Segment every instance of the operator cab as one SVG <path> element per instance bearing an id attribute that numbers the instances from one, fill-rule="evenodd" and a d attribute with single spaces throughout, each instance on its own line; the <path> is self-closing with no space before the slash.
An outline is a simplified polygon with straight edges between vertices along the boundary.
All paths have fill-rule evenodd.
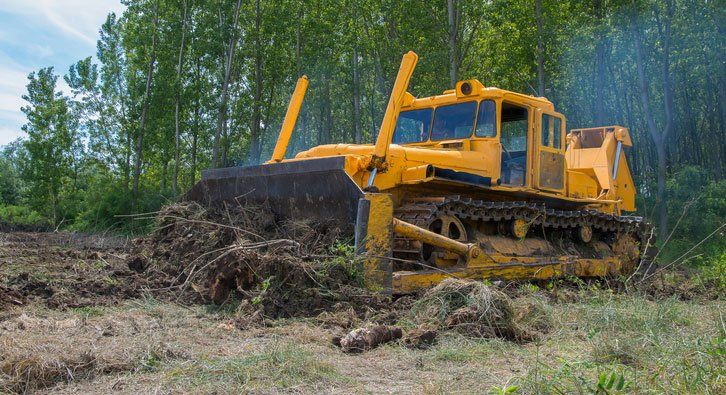
<path id="1" fill-rule="evenodd" d="M 408 93 L 405 99 L 391 140 L 394 144 L 437 149 L 476 150 L 481 146 L 485 155 L 500 155 L 496 160 L 499 166 L 499 183 L 506 186 L 521 187 L 532 186 L 560 191 L 564 188 L 561 181 L 564 177 L 564 117 L 554 111 L 552 104 L 545 99 L 520 94 L 495 88 L 486 88 L 477 80 L 468 80 L 457 83 L 456 89 L 445 91 L 443 95 L 417 99 Z M 475 141 L 487 141 L 496 143 L 497 149 L 492 153 L 490 146 L 477 145 Z M 528 168 L 537 174 L 528 182 Z M 529 163 L 533 158 L 538 163 Z"/>

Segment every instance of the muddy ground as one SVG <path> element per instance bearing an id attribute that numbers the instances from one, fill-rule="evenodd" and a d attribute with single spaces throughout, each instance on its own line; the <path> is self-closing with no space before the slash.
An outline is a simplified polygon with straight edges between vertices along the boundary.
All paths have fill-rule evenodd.
<path id="1" fill-rule="evenodd" d="M 506 284 L 501 291 L 469 293 L 467 299 L 490 299 L 506 292 L 507 305 L 488 304 L 517 315 L 528 314 L 536 306 L 538 322 L 517 321 L 537 330 L 531 338 L 490 333 L 491 326 L 437 327 L 436 341 L 429 347 L 411 348 L 401 339 L 361 353 L 345 353 L 330 340 L 356 328 L 376 324 L 394 324 L 406 333 L 420 329 L 425 318 L 451 308 L 447 323 L 472 314 L 471 305 L 458 309 L 457 301 L 441 294 L 429 299 L 447 300 L 434 311 L 410 297 L 380 306 L 364 295 L 352 305 L 317 288 L 313 300 L 302 294 L 299 299 L 327 302 L 310 305 L 307 314 L 295 315 L 285 308 L 263 309 L 270 285 L 256 286 L 248 299 L 234 295 L 218 305 L 209 300 L 209 289 L 190 280 L 189 294 L 181 293 L 169 278 L 154 279 L 154 270 L 136 270 L 128 265 L 147 246 L 119 237 L 57 233 L 0 233 L 0 393 L 241 393 L 493 393 L 515 387 L 514 393 L 588 393 L 596 391 L 601 374 L 624 384 L 621 393 L 726 393 L 725 363 L 726 347 L 722 296 L 699 285 L 686 285 L 685 281 L 664 276 L 649 289 L 623 291 L 598 284 Z"/>

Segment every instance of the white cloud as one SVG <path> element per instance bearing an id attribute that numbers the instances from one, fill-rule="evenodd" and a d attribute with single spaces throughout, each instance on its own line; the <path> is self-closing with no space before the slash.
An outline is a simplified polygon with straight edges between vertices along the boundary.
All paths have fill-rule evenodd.
<path id="1" fill-rule="evenodd" d="M 10 143 L 14 141 L 20 137 L 24 137 L 26 134 L 19 129 L 9 128 L 0 127 L 0 147 Z"/>
<path id="2" fill-rule="evenodd" d="M 55 72 L 61 76 L 67 71 L 68 66 L 84 56 L 94 55 L 98 30 L 109 12 L 116 12 L 119 16 L 125 8 L 118 0 L 0 0 L 0 17 L 21 23 L 26 29 L 5 30 L 0 26 L 0 145 L 6 144 L 25 134 L 19 129 L 26 120 L 20 109 L 25 103 L 21 96 L 25 93 L 28 74 L 42 67 L 55 66 Z M 70 89 L 60 77 L 57 88 L 66 94 L 70 94 Z"/>
<path id="3" fill-rule="evenodd" d="M 74 37 L 90 45 L 95 45 L 98 30 L 106 15 L 110 12 L 122 13 L 125 7 L 117 0 L 3 0 L 0 4 L 0 12 L 16 15 L 25 18 L 37 18 L 40 14 L 48 22 L 63 33 Z"/>

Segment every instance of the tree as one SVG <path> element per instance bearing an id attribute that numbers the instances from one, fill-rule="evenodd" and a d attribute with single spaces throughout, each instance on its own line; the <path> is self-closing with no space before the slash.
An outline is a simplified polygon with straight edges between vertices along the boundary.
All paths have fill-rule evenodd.
<path id="1" fill-rule="evenodd" d="M 53 67 L 48 67 L 32 73 L 28 77 L 27 94 L 23 95 L 23 99 L 29 104 L 21 108 L 29 121 L 21 128 L 29 135 L 23 144 L 31 161 L 22 169 L 23 177 L 30 186 L 30 193 L 31 203 L 37 210 L 45 212 L 49 202 L 51 207 L 50 217 L 54 225 L 58 224 L 58 219 L 59 196 L 64 177 L 69 174 L 72 157 L 71 151 L 74 141 L 74 135 L 72 130 L 67 98 L 56 92 L 56 85 L 58 76 L 53 73 Z"/>
<path id="2" fill-rule="evenodd" d="M 133 182 L 132 197 L 134 205 L 138 197 L 140 179 L 142 170 L 143 158 L 143 143 L 149 107 L 152 82 L 154 74 L 154 70 L 156 63 L 156 57 L 159 17 L 158 12 L 158 4 L 153 3 L 152 20 L 151 46 L 146 77 L 145 88 L 141 105 L 142 106 L 139 126 L 136 135 L 135 152 L 135 159 L 133 177 Z"/>
<path id="3" fill-rule="evenodd" d="M 661 65 L 663 88 L 663 101 L 665 116 L 662 128 L 658 127 L 651 109 L 651 104 L 648 80 L 645 69 L 644 40 L 643 33 L 637 22 L 637 15 L 634 11 L 631 18 L 635 47 L 637 71 L 641 101 L 648 131 L 656 148 L 657 156 L 657 193 L 659 237 L 664 240 L 667 236 L 667 205 L 665 192 L 666 182 L 666 141 L 673 128 L 673 98 L 670 80 L 670 62 L 671 24 L 674 8 L 674 0 L 666 0 L 664 16 L 664 26 L 658 26 L 663 45 Z M 660 16 L 657 10 L 656 17 Z"/>
<path id="4" fill-rule="evenodd" d="M 224 130 L 226 130 L 227 116 L 228 88 L 230 84 L 232 69 L 232 63 L 237 43 L 237 29 L 242 0 L 238 0 L 233 13 L 233 22 L 231 27 L 228 48 L 224 55 L 224 78 L 221 85 L 221 89 L 217 128 L 214 137 L 214 146 L 212 154 L 212 167 L 224 166 L 224 163 L 220 163 L 220 141 L 224 134 Z"/>
<path id="5" fill-rule="evenodd" d="M 175 96 L 175 156 L 172 188 L 175 196 L 178 192 L 178 182 L 180 166 L 180 144 L 181 140 L 180 121 L 180 110 L 181 102 L 183 70 L 183 65 L 186 41 L 187 25 L 188 5 L 187 0 L 182 0 L 183 13 L 181 31 L 181 41 L 179 46 L 179 50 L 177 66 L 176 95 Z"/>

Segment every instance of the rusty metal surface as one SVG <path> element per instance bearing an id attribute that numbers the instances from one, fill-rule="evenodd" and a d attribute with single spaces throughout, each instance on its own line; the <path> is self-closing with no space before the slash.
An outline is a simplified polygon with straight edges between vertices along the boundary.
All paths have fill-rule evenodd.
<path id="1" fill-rule="evenodd" d="M 218 205 L 225 202 L 233 204 L 245 204 L 250 203 L 267 204 L 280 217 L 290 219 L 314 218 L 319 220 L 339 222 L 348 231 L 352 231 L 356 218 L 358 201 L 364 194 L 345 171 L 345 157 L 330 157 L 323 158 L 253 166 L 212 169 L 202 172 L 202 179 L 185 195 L 184 200 L 196 201 L 203 205 Z"/>
<path id="2" fill-rule="evenodd" d="M 629 274 L 634 268 L 617 258 L 593 259 L 585 259 L 570 257 L 565 257 L 547 260 L 540 257 L 506 257 L 495 254 L 488 256 L 491 260 L 480 266 L 473 265 L 451 270 L 427 270 L 394 272 L 392 281 L 394 294 L 406 294 L 430 287 L 448 278 L 492 279 L 507 280 L 536 279 L 548 279 L 565 276 L 590 277 L 602 277 Z"/>

